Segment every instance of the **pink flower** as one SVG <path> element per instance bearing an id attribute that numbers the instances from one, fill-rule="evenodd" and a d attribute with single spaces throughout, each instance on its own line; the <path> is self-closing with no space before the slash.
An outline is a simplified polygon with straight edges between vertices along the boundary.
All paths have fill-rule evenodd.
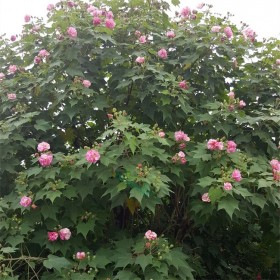
<path id="1" fill-rule="evenodd" d="M 163 48 L 158 51 L 158 56 L 163 59 L 166 59 L 168 55 L 167 56 L 167 51 Z"/>
<path id="2" fill-rule="evenodd" d="M 47 6 L 47 10 L 50 11 L 54 9 L 55 8 L 53 4 L 48 4 Z"/>
<path id="3" fill-rule="evenodd" d="M 234 99 L 235 95 L 236 94 L 232 91 L 227 94 L 230 99 Z"/>
<path id="4" fill-rule="evenodd" d="M 38 152 L 44 152 L 49 150 L 50 148 L 50 147 L 49 143 L 45 142 L 42 142 L 38 144 L 37 148 Z"/>
<path id="5" fill-rule="evenodd" d="M 174 134 L 174 135 L 176 142 L 185 141 L 187 142 L 191 140 L 190 139 L 187 134 L 186 134 L 182 131 L 176 131 Z"/>
<path id="6" fill-rule="evenodd" d="M 31 18 L 30 15 L 25 15 L 24 20 L 27 24 L 29 22 Z"/>
<path id="7" fill-rule="evenodd" d="M 16 36 L 14 35 L 13 34 L 10 38 L 11 41 L 15 41 L 16 40 Z"/>
<path id="8" fill-rule="evenodd" d="M 146 43 L 146 37 L 147 36 L 143 35 L 139 37 L 139 42 L 142 44 Z"/>
<path id="9" fill-rule="evenodd" d="M 223 187 L 224 189 L 224 190 L 228 191 L 233 189 L 231 188 L 233 188 L 231 183 L 227 182 L 225 182 Z"/>
<path id="10" fill-rule="evenodd" d="M 96 7 L 95 7 L 90 4 L 89 6 L 88 4 L 87 11 L 87 12 L 92 13 L 95 9 L 96 11 Z"/>
<path id="11" fill-rule="evenodd" d="M 84 87 L 89 88 L 91 86 L 91 82 L 88 80 L 83 80 L 83 82 L 82 82 Z"/>
<path id="12" fill-rule="evenodd" d="M 15 100 L 16 98 L 16 94 L 14 93 L 8 93 L 7 96 L 8 99 L 11 100 Z"/>
<path id="13" fill-rule="evenodd" d="M 273 171 L 273 177 L 275 181 L 280 181 L 280 171 L 274 170 Z"/>
<path id="14" fill-rule="evenodd" d="M 245 39 L 248 39 L 252 42 L 255 40 L 256 34 L 251 28 L 248 28 L 246 29 L 242 32 Z"/>
<path id="15" fill-rule="evenodd" d="M 32 199 L 30 197 L 24 196 L 23 196 L 20 201 L 20 205 L 24 207 L 29 207 L 32 203 Z"/>
<path id="16" fill-rule="evenodd" d="M 111 18 L 106 18 L 105 22 L 105 26 L 110 29 L 114 29 L 115 25 L 116 25 L 113 19 Z"/>
<path id="17" fill-rule="evenodd" d="M 207 148 L 210 150 L 222 150 L 223 148 L 223 142 L 220 142 L 214 139 L 210 139 L 207 143 Z"/>
<path id="18" fill-rule="evenodd" d="M 229 37 L 229 39 L 233 37 L 233 33 L 230 27 L 229 26 L 224 28 L 224 32 L 227 37 L 228 39 Z"/>
<path id="19" fill-rule="evenodd" d="M 103 11 L 98 9 L 94 7 L 92 13 L 92 15 L 97 17 L 102 16 L 103 12 Z"/>
<path id="20" fill-rule="evenodd" d="M 180 143 L 179 146 L 180 149 L 182 150 L 186 148 L 186 144 L 184 143 Z"/>
<path id="21" fill-rule="evenodd" d="M 161 130 L 158 134 L 158 135 L 160 138 L 164 138 L 165 137 L 165 133 L 162 131 Z"/>
<path id="22" fill-rule="evenodd" d="M 91 163 L 95 163 L 100 159 L 100 155 L 99 152 L 93 149 L 92 149 L 88 151 L 87 152 L 85 156 L 87 161 Z"/>
<path id="23" fill-rule="evenodd" d="M 137 57 L 135 61 L 136 62 L 140 64 L 143 64 L 145 61 L 145 57 Z"/>
<path id="24" fill-rule="evenodd" d="M 145 234 L 145 238 L 149 240 L 149 241 L 154 240 L 158 239 L 157 238 L 157 234 L 154 232 L 150 230 L 148 230 Z"/>
<path id="25" fill-rule="evenodd" d="M 180 13 L 182 17 L 188 17 L 191 13 L 191 9 L 188 7 L 186 7 L 182 9 Z"/>
<path id="26" fill-rule="evenodd" d="M 270 161 L 270 164 L 273 170 L 280 171 L 280 162 L 278 160 L 274 159 Z"/>
<path id="27" fill-rule="evenodd" d="M 34 64 L 40 64 L 41 62 L 41 58 L 39 56 L 35 56 L 34 60 Z"/>
<path id="28" fill-rule="evenodd" d="M 56 232 L 48 232 L 48 240 L 51 241 L 56 241 L 58 238 L 59 234 Z"/>
<path id="29" fill-rule="evenodd" d="M 61 240 L 69 240 L 71 236 L 71 231 L 67 228 L 63 228 L 59 230 L 59 235 Z"/>
<path id="30" fill-rule="evenodd" d="M 181 151 L 178 153 L 178 155 L 180 158 L 184 158 L 185 157 L 185 153 Z"/>
<path id="31" fill-rule="evenodd" d="M 5 80 L 5 74 L 1 72 L 0 75 L 0 80 L 1 82 L 4 78 Z"/>
<path id="32" fill-rule="evenodd" d="M 184 157 L 180 158 L 180 160 L 181 164 L 185 164 L 187 161 L 185 157 Z"/>
<path id="33" fill-rule="evenodd" d="M 38 56 L 42 57 L 43 58 L 48 57 L 50 54 L 47 50 L 43 49 L 41 51 L 40 49 Z"/>
<path id="34" fill-rule="evenodd" d="M 202 201 L 205 202 L 211 202 L 209 195 L 209 193 L 204 193 L 201 198 Z"/>
<path id="35" fill-rule="evenodd" d="M 240 171 L 237 169 L 235 169 L 232 173 L 232 175 L 231 176 L 234 181 L 239 182 L 240 182 L 242 178 L 241 175 Z"/>
<path id="36" fill-rule="evenodd" d="M 81 260 L 85 259 L 86 255 L 85 252 L 77 252 L 76 255 L 76 259 Z"/>
<path id="37" fill-rule="evenodd" d="M 10 65 L 8 69 L 8 72 L 13 73 L 15 73 L 17 70 L 17 66 L 15 65 Z"/>
<path id="38" fill-rule="evenodd" d="M 231 141 L 227 141 L 227 152 L 230 153 L 236 152 L 236 148 L 237 146 L 235 142 L 230 140 Z"/>
<path id="39" fill-rule="evenodd" d="M 70 38 L 76 38 L 77 36 L 77 32 L 75 28 L 73 27 L 69 27 L 67 30 L 67 32 Z"/>
<path id="40" fill-rule="evenodd" d="M 51 154 L 47 154 L 46 153 L 42 154 L 39 158 L 39 162 L 41 166 L 46 167 L 51 165 L 53 159 L 53 155 Z"/>
<path id="41" fill-rule="evenodd" d="M 134 34 L 136 35 L 134 36 L 140 37 L 141 36 L 141 32 L 138 30 L 136 30 Z"/>
<path id="42" fill-rule="evenodd" d="M 246 103 L 242 100 L 240 100 L 239 103 L 239 108 L 241 108 L 241 109 L 245 107 L 246 105 Z"/>
<path id="43" fill-rule="evenodd" d="M 276 59 L 276 65 L 280 65 L 280 59 Z"/>
<path id="44" fill-rule="evenodd" d="M 184 81 L 179 82 L 179 87 L 186 90 L 188 89 L 188 85 L 186 80 L 182 80 Z"/>
<path id="45" fill-rule="evenodd" d="M 92 22 L 93 24 L 93 25 L 97 26 L 101 24 L 101 18 L 99 17 L 94 17 Z"/>
<path id="46" fill-rule="evenodd" d="M 75 3 L 72 1 L 68 1 L 67 4 L 67 6 L 71 8 L 75 6 Z"/>
<path id="47" fill-rule="evenodd" d="M 220 32 L 221 28 L 220 26 L 214 26 L 211 28 L 211 32 L 216 33 Z"/>
<path id="48" fill-rule="evenodd" d="M 113 12 L 112 11 L 108 11 L 107 13 L 106 11 L 106 18 L 111 19 L 115 18 L 114 17 Z"/>
<path id="49" fill-rule="evenodd" d="M 167 31 L 166 34 L 167 37 L 169 38 L 173 38 L 177 35 L 173 32 L 175 31 Z"/>
<path id="50" fill-rule="evenodd" d="M 199 3 L 197 6 L 197 9 L 202 9 L 205 5 L 205 3 L 201 2 L 203 3 Z"/>

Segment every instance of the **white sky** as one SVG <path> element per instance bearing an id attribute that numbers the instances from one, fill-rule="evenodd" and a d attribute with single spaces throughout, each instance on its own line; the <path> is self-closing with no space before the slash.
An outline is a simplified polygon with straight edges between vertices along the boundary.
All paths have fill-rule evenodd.
<path id="1" fill-rule="evenodd" d="M 241 21 L 246 22 L 261 37 L 275 37 L 280 38 L 280 0 L 203 0 L 181 0 L 181 7 L 188 6 L 191 8 L 196 8 L 196 5 L 201 2 L 207 3 L 213 5 L 213 11 L 226 15 L 228 11 L 235 15 L 232 19 L 234 23 L 238 23 Z M 45 16 L 47 12 L 46 8 L 48 4 L 58 2 L 58 0 L 0 0 L 0 34 L 7 33 L 7 37 L 13 34 L 19 34 L 21 31 L 21 27 L 24 22 L 24 17 L 26 14 L 39 16 L 41 17 Z"/>

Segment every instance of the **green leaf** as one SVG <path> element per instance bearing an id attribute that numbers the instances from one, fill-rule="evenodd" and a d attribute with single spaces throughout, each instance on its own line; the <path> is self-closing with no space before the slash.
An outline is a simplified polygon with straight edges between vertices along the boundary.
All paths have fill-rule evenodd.
<path id="1" fill-rule="evenodd" d="M 211 200 L 211 203 L 215 203 L 215 202 L 220 200 L 225 194 L 221 188 L 219 187 L 211 187 L 209 190 L 209 196 Z"/>
<path id="2" fill-rule="evenodd" d="M 144 274 L 144 272 L 146 267 L 150 264 L 152 264 L 153 256 L 149 254 L 150 255 L 146 255 L 142 254 L 143 255 L 138 255 L 136 259 L 135 260 L 135 264 L 139 264 L 141 267 L 143 271 Z"/>
<path id="3" fill-rule="evenodd" d="M 134 263 L 134 259 L 132 258 L 132 254 L 130 253 L 122 252 L 121 256 L 120 254 L 119 254 L 115 256 L 116 258 L 116 262 L 115 267 L 117 268 L 119 267 L 124 268 L 130 264 L 133 264 Z"/>
<path id="4" fill-rule="evenodd" d="M 27 172 L 27 176 L 30 177 L 33 175 L 35 175 L 35 176 L 39 174 L 43 169 L 42 167 L 33 167 L 29 168 L 26 172 Z"/>
<path id="5" fill-rule="evenodd" d="M 4 248 L 0 248 L 0 252 L 5 253 L 13 253 L 19 250 L 18 248 L 10 247 L 2 247 Z"/>
<path id="6" fill-rule="evenodd" d="M 62 192 L 58 190 L 54 190 L 53 192 L 53 190 L 49 190 L 47 194 L 46 193 L 46 198 L 50 199 L 52 203 L 53 203 L 55 199 L 61 196 Z"/>
<path id="7" fill-rule="evenodd" d="M 80 222 L 77 226 L 77 234 L 81 233 L 84 237 L 85 238 L 86 238 L 89 231 L 94 231 L 95 222 L 96 221 L 92 219 L 85 222 Z"/>
<path id="8" fill-rule="evenodd" d="M 35 125 L 34 126 L 36 130 L 40 130 L 45 131 L 49 130 L 51 127 L 51 125 L 49 124 L 50 123 L 44 120 L 40 119 L 38 120 L 37 120 Z"/>
<path id="9" fill-rule="evenodd" d="M 131 189 L 130 194 L 130 198 L 132 197 L 136 198 L 139 202 L 140 204 L 142 200 L 144 195 L 144 191 L 143 193 L 140 188 L 135 187 Z"/>
<path id="10" fill-rule="evenodd" d="M 218 210 L 224 209 L 226 212 L 230 217 L 232 220 L 232 216 L 235 210 L 240 208 L 238 208 L 239 203 L 238 200 L 237 200 L 231 196 L 228 195 L 222 199 L 218 204 Z"/>
<path id="11" fill-rule="evenodd" d="M 249 198 L 252 204 L 255 205 L 260 206 L 258 207 L 263 208 L 266 203 L 267 205 L 267 202 L 263 196 L 259 194 L 256 194 L 255 192 L 254 196 Z"/>
<path id="12" fill-rule="evenodd" d="M 61 269 L 65 268 L 70 267 L 71 264 L 66 258 L 62 257 L 58 257 L 54 255 L 48 255 L 48 259 L 46 260 L 44 260 L 43 264 L 46 268 L 50 269 L 54 269 L 58 271 L 59 272 L 61 272 Z"/>
<path id="13" fill-rule="evenodd" d="M 253 194 L 249 192 L 246 188 L 244 188 L 237 186 L 239 187 L 234 187 L 233 190 L 233 192 L 240 195 L 245 198 L 248 197 L 253 196 Z"/>
<path id="14" fill-rule="evenodd" d="M 130 271 L 122 270 L 123 271 L 119 271 L 115 277 L 114 279 L 125 280 L 123 279 L 128 280 L 140 280 L 139 276 L 138 278 L 137 275 Z"/>

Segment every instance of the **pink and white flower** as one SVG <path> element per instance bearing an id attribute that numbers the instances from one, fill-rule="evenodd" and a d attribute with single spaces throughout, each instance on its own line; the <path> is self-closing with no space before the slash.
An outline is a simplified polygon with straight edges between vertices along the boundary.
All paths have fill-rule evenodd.
<path id="1" fill-rule="evenodd" d="M 229 182 L 225 182 L 223 187 L 225 191 L 226 190 L 227 191 L 232 190 L 233 187 L 231 183 Z"/>
<path id="2" fill-rule="evenodd" d="M 280 65 L 280 59 L 276 59 L 276 63 L 275 61 L 276 65 Z"/>
<path id="3" fill-rule="evenodd" d="M 255 39 L 256 35 L 255 31 L 254 31 L 250 28 L 245 29 L 243 32 L 242 32 L 245 39 L 249 39 L 252 43 Z"/>
<path id="4" fill-rule="evenodd" d="M 69 240 L 71 236 L 71 231 L 67 228 L 63 228 L 59 230 L 59 236 L 61 240 Z"/>
<path id="5" fill-rule="evenodd" d="M 146 43 L 147 39 L 145 35 L 143 35 L 139 37 L 139 43 L 143 44 Z"/>
<path id="6" fill-rule="evenodd" d="M 158 56 L 163 59 L 167 59 L 168 55 L 166 50 L 163 48 L 158 51 Z"/>
<path id="7" fill-rule="evenodd" d="M 32 200 L 31 198 L 27 196 L 23 196 L 20 201 L 20 205 L 24 207 L 28 207 L 32 204 Z"/>
<path id="8" fill-rule="evenodd" d="M 86 255 L 85 252 L 77 252 L 76 255 L 76 259 L 81 260 L 85 259 Z"/>
<path id="9" fill-rule="evenodd" d="M 41 51 L 40 49 L 38 56 L 42 57 L 43 58 L 48 57 L 50 54 L 47 50 L 43 49 Z"/>
<path id="10" fill-rule="evenodd" d="M 237 144 L 233 141 L 229 140 L 231 141 L 227 141 L 227 152 L 230 153 L 236 152 L 236 150 Z"/>
<path id="11" fill-rule="evenodd" d="M 56 241 L 58 238 L 59 234 L 56 232 L 48 232 L 48 240 L 51 241 Z"/>
<path id="12" fill-rule="evenodd" d="M 4 80 L 5 78 L 5 74 L 1 72 L 0 75 L 0 81 Z"/>
<path id="13" fill-rule="evenodd" d="M 15 100 L 17 96 L 16 95 L 15 93 L 8 93 L 7 96 L 8 99 L 11 100 Z"/>
<path id="14" fill-rule="evenodd" d="M 93 19 L 92 24 L 93 22 L 93 25 L 97 26 L 101 24 L 101 18 L 100 17 L 96 17 L 96 15 Z"/>
<path id="15" fill-rule="evenodd" d="M 145 238 L 149 240 L 149 241 L 154 240 L 158 239 L 157 238 L 157 234 L 154 232 L 150 230 L 148 230 L 145 234 Z"/>
<path id="16" fill-rule="evenodd" d="M 145 57 L 137 57 L 135 61 L 136 62 L 140 64 L 143 64 L 145 61 Z"/>
<path id="17" fill-rule="evenodd" d="M 207 143 L 207 148 L 210 150 L 222 150 L 223 148 L 223 142 L 218 141 L 215 139 L 210 139 Z"/>
<path id="18" fill-rule="evenodd" d="M 105 22 L 105 26 L 110 29 L 114 29 L 115 25 L 116 25 L 113 19 L 111 18 L 106 18 Z"/>
<path id="19" fill-rule="evenodd" d="M 232 91 L 227 94 L 230 99 L 234 99 L 235 95 L 236 94 Z"/>
<path id="20" fill-rule="evenodd" d="M 173 31 L 167 31 L 166 34 L 167 37 L 170 38 L 175 38 L 176 36 L 175 32 Z"/>
<path id="21" fill-rule="evenodd" d="M 239 103 L 239 108 L 241 108 L 241 109 L 245 107 L 246 105 L 246 103 L 242 100 L 240 100 Z"/>
<path id="22" fill-rule="evenodd" d="M 10 38 L 11 41 L 15 41 L 16 40 L 16 36 L 14 35 L 13 34 Z"/>
<path id="23" fill-rule="evenodd" d="M 220 26 L 214 26 L 211 28 L 211 32 L 216 33 L 220 32 L 221 28 Z"/>
<path id="24" fill-rule="evenodd" d="M 187 134 L 186 134 L 182 131 L 177 131 L 174 133 L 175 141 L 178 142 L 183 141 L 187 142 L 191 140 L 190 139 Z"/>
<path id="25" fill-rule="evenodd" d="M 112 11 L 108 11 L 107 13 L 106 11 L 106 18 L 111 19 L 115 18 L 114 17 L 113 12 Z"/>
<path id="26" fill-rule="evenodd" d="M 24 20 L 27 24 L 29 22 L 31 18 L 30 15 L 25 15 Z"/>
<path id="27" fill-rule="evenodd" d="M 38 152 L 44 152 L 49 150 L 50 148 L 50 144 L 46 142 L 42 142 L 38 144 L 37 148 Z"/>
<path id="28" fill-rule="evenodd" d="M 47 10 L 50 11 L 54 9 L 56 7 L 52 4 L 48 4 L 47 6 Z"/>
<path id="29" fill-rule="evenodd" d="M 209 193 L 204 193 L 201 198 L 202 201 L 205 202 L 209 202 L 207 203 L 211 202 L 211 200 L 209 196 Z"/>
<path id="30" fill-rule="evenodd" d="M 179 87 L 186 90 L 188 89 L 188 85 L 186 80 L 182 80 L 184 81 L 179 82 Z"/>
<path id="31" fill-rule="evenodd" d="M 165 137 L 165 133 L 162 131 L 161 130 L 158 134 L 158 135 L 160 138 L 164 138 Z"/>
<path id="32" fill-rule="evenodd" d="M 88 80 L 83 80 L 83 82 L 82 82 L 84 87 L 89 88 L 91 86 L 91 82 Z"/>
<path id="33" fill-rule="evenodd" d="M 53 155 L 50 153 L 46 154 L 48 153 L 43 153 L 45 154 L 40 155 L 39 160 L 40 165 L 43 167 L 47 167 L 51 165 L 53 159 Z"/>
<path id="34" fill-rule="evenodd" d="M 178 153 L 178 155 L 180 158 L 184 158 L 185 157 L 185 153 L 181 151 Z"/>
<path id="35" fill-rule="evenodd" d="M 95 163 L 100 159 L 100 155 L 99 152 L 93 149 L 92 149 L 88 151 L 87 150 L 86 156 L 85 154 L 86 160 L 90 163 Z"/>
<path id="36" fill-rule="evenodd" d="M 181 11 L 180 13 L 183 18 L 188 17 L 191 13 L 191 9 L 188 7 L 184 7 Z"/>
<path id="37" fill-rule="evenodd" d="M 77 37 L 77 32 L 76 28 L 72 27 L 70 27 L 67 29 L 67 33 L 71 39 L 72 37 L 73 39 Z"/>
<path id="38" fill-rule="evenodd" d="M 280 171 L 280 162 L 278 160 L 274 159 L 270 161 L 270 164 L 273 170 Z"/>
<path id="39" fill-rule="evenodd" d="M 10 65 L 8 69 L 8 72 L 13 73 L 15 73 L 17 70 L 18 69 L 16 65 Z"/>
<path id="40" fill-rule="evenodd" d="M 233 37 L 233 33 L 231 27 L 227 26 L 229 27 L 225 27 L 224 30 L 224 32 L 228 39 L 232 38 Z"/>
<path id="41" fill-rule="evenodd" d="M 232 173 L 232 175 L 231 176 L 234 181 L 239 182 L 240 182 L 242 178 L 241 173 L 238 169 L 235 169 Z"/>

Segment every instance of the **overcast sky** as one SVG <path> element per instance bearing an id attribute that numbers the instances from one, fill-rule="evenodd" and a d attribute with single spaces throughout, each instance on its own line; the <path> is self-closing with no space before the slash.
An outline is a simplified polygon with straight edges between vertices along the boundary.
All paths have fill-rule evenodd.
<path id="1" fill-rule="evenodd" d="M 207 0 L 203 1 L 193 0 L 181 0 L 181 7 L 188 6 L 192 8 L 196 8 L 197 4 L 202 2 L 212 4 L 214 11 L 225 15 L 228 11 L 235 15 L 232 20 L 236 23 L 243 21 L 250 25 L 251 28 L 255 30 L 260 37 L 275 37 L 280 38 L 280 0 Z M 0 34 L 6 33 L 10 36 L 21 32 L 21 27 L 24 22 L 24 17 L 26 14 L 40 16 L 45 16 L 47 12 L 46 8 L 48 4 L 58 2 L 58 0 L 0 0 Z"/>

